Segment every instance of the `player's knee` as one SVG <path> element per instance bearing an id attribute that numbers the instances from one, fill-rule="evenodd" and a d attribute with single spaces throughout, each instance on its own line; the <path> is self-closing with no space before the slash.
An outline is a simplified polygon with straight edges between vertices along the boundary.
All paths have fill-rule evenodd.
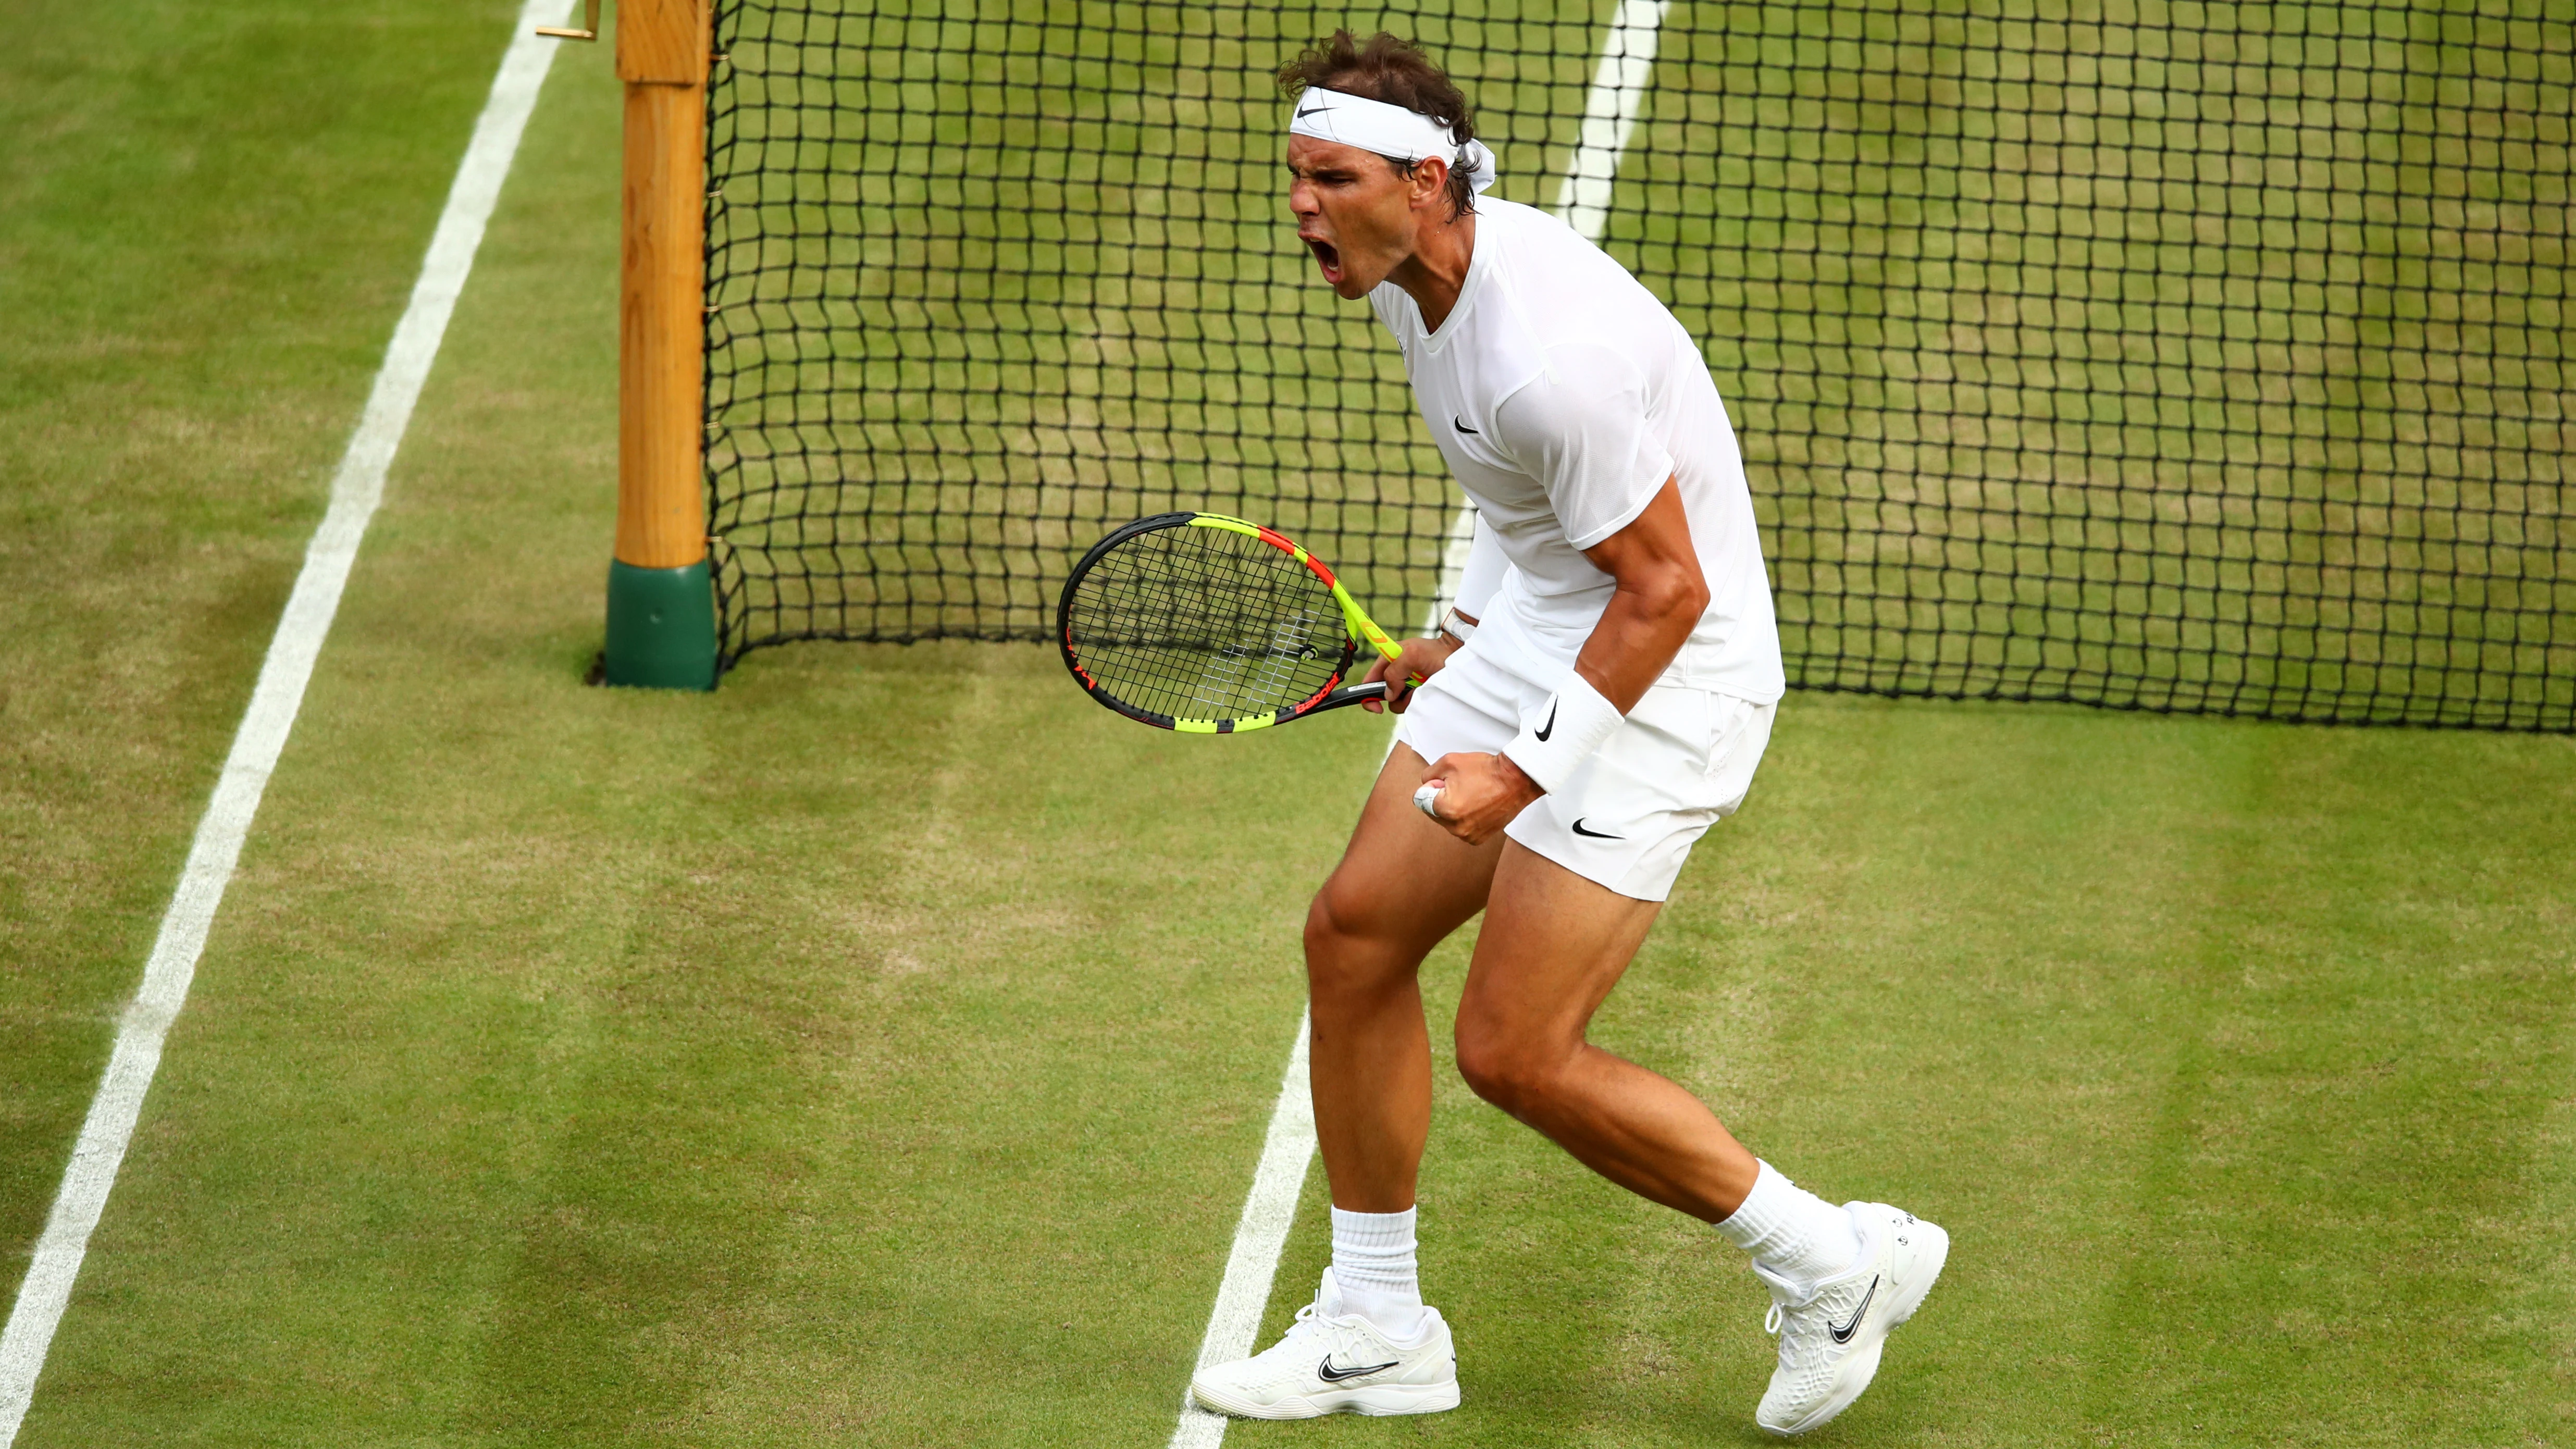
<path id="1" fill-rule="evenodd" d="M 1310 966 L 1320 959 L 1328 959 L 1340 954 L 1340 949 L 1352 934 L 1348 918 L 1337 899 L 1336 882 L 1329 880 L 1311 901 L 1304 926 L 1304 947 Z"/>
<path id="2" fill-rule="evenodd" d="M 1338 874 L 1319 891 L 1311 903 L 1305 924 L 1304 945 L 1310 980 L 1319 989 L 1370 984 L 1359 977 L 1374 976 L 1373 962 L 1378 953 L 1368 949 L 1370 942 L 1368 902 L 1358 892 L 1344 885 Z"/>
<path id="3" fill-rule="evenodd" d="M 1456 1058 L 1461 1076 L 1479 1097 L 1518 1117 L 1549 1099 L 1559 1067 L 1552 1053 L 1535 1049 L 1532 1043 L 1515 1040 L 1504 1032 L 1468 1023 L 1463 1013 L 1456 1032 Z"/>
<path id="4" fill-rule="evenodd" d="M 1342 957 L 1379 936 L 1376 928 L 1384 913 L 1374 891 L 1342 878 L 1342 871 L 1334 871 L 1306 910 L 1306 959 L 1313 963 L 1316 957 Z"/>

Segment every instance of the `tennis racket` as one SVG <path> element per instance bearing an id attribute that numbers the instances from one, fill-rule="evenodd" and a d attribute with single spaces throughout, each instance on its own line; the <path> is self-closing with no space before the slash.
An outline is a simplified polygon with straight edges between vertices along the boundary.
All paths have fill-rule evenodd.
<path id="1" fill-rule="evenodd" d="M 1346 685 L 1364 645 L 1392 660 L 1401 647 L 1373 622 L 1326 566 L 1278 532 L 1238 519 L 1209 513 L 1173 512 L 1140 519 L 1112 531 L 1078 562 L 1060 597 L 1058 631 L 1063 658 L 1075 679 L 1101 705 L 1141 723 L 1185 733 L 1228 734 L 1262 728 L 1387 695 L 1386 683 Z"/>

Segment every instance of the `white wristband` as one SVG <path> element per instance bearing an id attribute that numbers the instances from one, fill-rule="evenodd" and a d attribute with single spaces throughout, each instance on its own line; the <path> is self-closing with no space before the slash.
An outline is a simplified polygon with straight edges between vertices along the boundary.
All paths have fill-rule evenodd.
<path id="1" fill-rule="evenodd" d="M 1463 644 L 1472 638 L 1477 628 L 1476 624 L 1467 620 L 1454 606 L 1446 610 L 1438 626 L 1440 630 Z"/>
<path id="2" fill-rule="evenodd" d="M 1570 672 L 1559 689 L 1524 716 L 1521 731 L 1503 751 L 1540 789 L 1551 793 L 1560 788 L 1624 721 L 1621 712 L 1578 672 Z"/>

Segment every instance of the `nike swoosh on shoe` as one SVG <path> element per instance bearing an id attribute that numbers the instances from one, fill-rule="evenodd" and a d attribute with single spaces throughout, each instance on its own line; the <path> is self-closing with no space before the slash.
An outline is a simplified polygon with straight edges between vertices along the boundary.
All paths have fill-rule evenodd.
<path id="1" fill-rule="evenodd" d="M 1871 1303 L 1881 1279 L 1875 1276 L 1863 1299 L 1846 1323 L 1839 1325 L 1828 1323 L 1828 1333 L 1837 1344 L 1848 1343 L 1855 1334 Z"/>

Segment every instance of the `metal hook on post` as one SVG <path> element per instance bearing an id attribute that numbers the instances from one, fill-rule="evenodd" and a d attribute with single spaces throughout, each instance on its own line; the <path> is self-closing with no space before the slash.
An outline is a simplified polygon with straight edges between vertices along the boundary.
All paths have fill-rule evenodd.
<path id="1" fill-rule="evenodd" d="M 596 41 L 598 36 L 600 13 L 600 0 L 585 0 L 585 26 L 579 29 L 541 26 L 536 28 L 534 33 L 540 36 L 583 41 Z"/>

